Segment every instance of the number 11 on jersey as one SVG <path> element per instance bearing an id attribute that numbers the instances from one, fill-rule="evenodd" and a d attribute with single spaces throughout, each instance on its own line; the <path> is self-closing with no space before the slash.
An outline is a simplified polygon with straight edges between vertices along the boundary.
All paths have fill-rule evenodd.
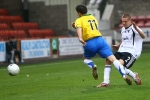
<path id="1" fill-rule="evenodd" d="M 98 29 L 97 25 L 95 21 L 96 20 L 88 20 L 88 21 L 90 25 L 92 30 L 94 30 L 96 28 L 96 31 Z M 94 26 L 93 24 L 94 22 Z M 94 27 L 95 25 L 95 28 Z"/>

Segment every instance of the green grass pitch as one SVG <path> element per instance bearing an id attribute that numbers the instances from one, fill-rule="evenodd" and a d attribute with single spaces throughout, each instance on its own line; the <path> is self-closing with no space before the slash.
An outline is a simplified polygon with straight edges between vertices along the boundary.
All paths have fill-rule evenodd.
<path id="1" fill-rule="evenodd" d="M 26 64 L 20 65 L 20 69 L 21 69 L 20 73 L 16 76 L 9 76 L 6 69 L 7 66 L 0 67 L 0 100 L 150 100 L 150 53 L 146 52 L 144 52 L 131 69 L 136 72 L 138 72 L 140 77 L 142 80 L 142 85 L 140 86 L 136 85 L 133 80 L 133 84 L 130 86 L 128 86 L 114 66 L 113 66 L 111 74 L 110 83 L 110 87 L 104 88 L 98 88 L 94 87 L 96 86 L 103 81 L 104 59 L 97 57 L 96 56 L 93 60 L 98 67 L 99 74 L 99 78 L 98 80 L 94 80 L 91 73 L 91 69 L 83 64 L 83 59 L 66 60 L 53 62 L 50 61 L 46 63 L 30 64 Z"/>

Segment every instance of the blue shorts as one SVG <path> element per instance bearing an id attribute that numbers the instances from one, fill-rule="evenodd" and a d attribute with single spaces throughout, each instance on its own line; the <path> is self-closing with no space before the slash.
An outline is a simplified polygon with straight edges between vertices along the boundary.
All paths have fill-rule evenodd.
<path id="1" fill-rule="evenodd" d="M 87 45 L 83 46 L 84 50 L 84 57 L 89 59 L 93 57 L 98 53 L 100 57 L 105 58 L 106 58 L 111 55 L 113 55 L 112 51 L 108 44 L 106 42 L 102 37 L 97 37 L 92 39 L 91 39 L 87 41 L 86 40 L 86 44 Z"/>

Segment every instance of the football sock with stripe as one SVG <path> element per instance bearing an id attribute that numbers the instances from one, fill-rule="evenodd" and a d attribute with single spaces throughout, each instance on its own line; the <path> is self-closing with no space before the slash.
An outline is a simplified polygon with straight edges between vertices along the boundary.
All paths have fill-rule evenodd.
<path id="1" fill-rule="evenodd" d="M 110 77 L 111 69 L 111 65 L 105 65 L 104 72 L 104 83 L 109 84 L 110 80 L 109 81 Z"/>
<path id="2" fill-rule="evenodd" d="M 86 59 L 85 58 L 84 62 L 88 67 L 93 68 L 94 66 L 94 64 L 92 60 Z"/>
<path id="3" fill-rule="evenodd" d="M 114 65 L 120 73 L 124 79 L 126 77 L 126 73 L 123 65 L 121 65 L 121 63 L 117 60 L 116 59 L 113 63 Z"/>

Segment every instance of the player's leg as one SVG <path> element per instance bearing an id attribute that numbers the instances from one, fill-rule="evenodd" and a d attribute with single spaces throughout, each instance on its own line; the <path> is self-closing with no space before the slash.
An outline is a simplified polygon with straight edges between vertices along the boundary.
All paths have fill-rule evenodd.
<path id="1" fill-rule="evenodd" d="M 13 49 L 11 52 L 11 58 L 10 62 L 13 63 L 14 63 L 14 59 L 15 51 Z"/>
<path id="2" fill-rule="evenodd" d="M 124 67 L 125 68 L 124 64 L 125 62 L 124 58 L 123 60 L 124 54 L 125 53 L 119 52 L 115 52 L 114 55 L 116 58 L 116 59 L 120 60 L 119 61 Z M 128 85 L 131 85 L 132 83 L 132 82 L 128 76 L 125 80 Z M 124 71 L 126 72 L 126 70 Z M 126 73 L 126 74 L 127 74 L 128 73 Z"/>
<path id="3" fill-rule="evenodd" d="M 133 78 L 133 79 L 137 85 L 141 85 L 142 83 L 141 79 L 139 78 L 141 77 L 139 77 L 137 72 L 133 72 L 132 70 L 125 68 L 126 73 Z"/>
<path id="4" fill-rule="evenodd" d="M 97 86 L 100 87 L 105 87 L 109 86 L 110 81 L 109 78 L 110 78 L 111 66 L 112 63 L 107 59 L 106 59 L 104 71 L 104 81 L 99 85 Z M 121 54 L 119 52 L 117 52 L 115 53 L 114 54 L 117 59 L 119 59 L 121 58 Z"/>
<path id="5" fill-rule="evenodd" d="M 115 56 L 113 55 L 110 56 L 106 58 L 113 63 L 115 67 L 120 73 L 124 79 L 128 78 L 123 65 L 122 66 L 122 61 L 121 60 L 117 60 Z"/>
<path id="6" fill-rule="evenodd" d="M 110 61 L 106 59 L 106 62 L 104 70 L 104 82 L 103 83 L 109 84 L 110 83 L 110 79 L 111 67 L 111 62 Z"/>
<path id="7" fill-rule="evenodd" d="M 123 78 L 127 78 L 125 77 L 127 76 L 125 72 L 124 67 L 116 58 L 113 54 L 110 48 L 106 42 L 104 40 L 103 43 L 102 47 L 99 51 L 98 53 L 101 57 L 106 58 L 111 62 L 112 62 L 117 69 L 119 71 Z"/>
<path id="8" fill-rule="evenodd" d="M 125 80 L 127 81 L 131 81 L 127 75 L 126 74 L 124 67 L 116 58 L 113 54 L 110 48 L 106 42 L 104 41 L 103 40 L 103 45 L 101 45 L 101 50 L 100 48 L 98 53 L 101 57 L 106 58 L 111 62 L 112 62 L 117 69 Z"/>
<path id="9" fill-rule="evenodd" d="M 111 63 L 107 58 L 106 60 L 104 70 L 104 81 L 102 83 L 97 86 L 98 87 L 108 87 L 110 82 L 110 78 L 111 68 Z"/>
<path id="10" fill-rule="evenodd" d="M 142 83 L 141 79 L 139 78 L 138 73 L 134 72 L 128 68 L 131 68 L 134 63 L 136 60 L 136 59 L 132 54 L 128 53 L 124 53 L 123 55 L 125 56 L 122 57 L 122 61 L 123 59 L 125 63 L 124 64 L 126 73 L 133 78 L 135 82 L 137 85 L 141 85 Z"/>
<path id="11" fill-rule="evenodd" d="M 98 78 L 98 72 L 97 67 L 91 59 L 84 59 L 84 63 L 89 67 L 92 69 L 92 75 L 95 80 L 99 79 Z"/>
<path id="12" fill-rule="evenodd" d="M 120 73 L 124 79 L 128 84 L 129 85 L 133 84 L 132 83 L 132 82 L 128 76 L 127 75 L 125 71 L 124 66 L 123 66 L 121 61 L 119 59 L 119 61 L 114 57 L 116 56 L 112 55 L 107 58 L 107 59 L 113 62 L 113 63 L 116 68 Z"/>
<path id="13" fill-rule="evenodd" d="M 96 47 L 98 47 L 94 45 L 95 43 L 94 44 L 94 39 L 90 39 L 92 40 L 87 41 L 85 46 L 84 47 L 84 56 L 83 54 L 84 58 L 84 62 L 88 67 L 92 68 L 92 75 L 95 80 L 99 79 L 98 78 L 98 74 L 97 67 L 91 59 L 93 57 L 96 55 Z"/>
<path id="14" fill-rule="evenodd" d="M 22 60 L 21 53 L 21 52 L 17 50 L 15 51 L 17 56 L 18 56 L 20 62 L 23 63 L 25 61 Z"/>
<path id="15" fill-rule="evenodd" d="M 105 86 L 103 87 L 105 87 L 106 85 L 107 87 L 110 82 L 110 78 L 111 68 L 111 64 L 112 64 L 107 58 L 106 60 L 104 70 L 104 81 L 101 83 L 101 87 Z M 117 52 L 116 51 L 115 56 L 118 60 L 119 59 L 121 58 L 121 55 Z"/>

